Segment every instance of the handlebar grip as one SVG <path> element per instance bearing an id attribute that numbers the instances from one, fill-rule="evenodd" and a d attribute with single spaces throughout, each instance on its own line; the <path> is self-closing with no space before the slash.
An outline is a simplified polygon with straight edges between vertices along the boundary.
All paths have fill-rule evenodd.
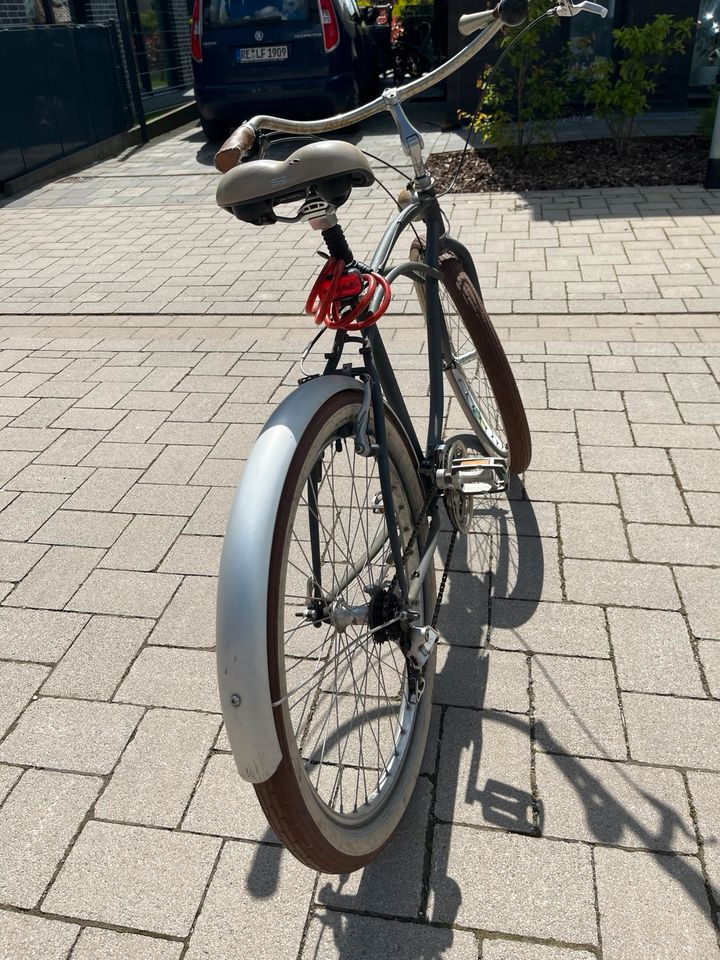
<path id="1" fill-rule="evenodd" d="M 242 124 L 224 142 L 214 157 L 214 165 L 219 172 L 225 173 L 237 165 L 247 154 L 252 149 L 256 139 L 256 130 L 249 124 Z"/>
<path id="2" fill-rule="evenodd" d="M 468 14 L 461 16 L 458 22 L 458 29 L 461 35 L 468 36 L 480 29 L 497 17 L 496 9 L 483 11 L 472 14 Z"/>

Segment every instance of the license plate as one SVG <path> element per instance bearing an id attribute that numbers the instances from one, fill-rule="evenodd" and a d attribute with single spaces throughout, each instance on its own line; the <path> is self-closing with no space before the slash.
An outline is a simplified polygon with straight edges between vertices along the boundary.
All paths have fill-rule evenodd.
<path id="1" fill-rule="evenodd" d="M 236 62 L 242 63 L 273 62 L 284 61 L 288 59 L 289 55 L 289 49 L 288 45 L 276 45 L 274 46 L 261 46 L 249 48 L 240 48 L 235 50 Z"/>

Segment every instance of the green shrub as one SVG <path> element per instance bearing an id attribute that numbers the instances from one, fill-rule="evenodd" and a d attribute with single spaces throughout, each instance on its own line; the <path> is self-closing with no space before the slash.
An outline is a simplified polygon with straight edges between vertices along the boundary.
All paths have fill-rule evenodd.
<path id="1" fill-rule="evenodd" d="M 680 21 L 667 14 L 660 14 L 641 27 L 623 27 L 613 31 L 615 47 L 625 54 L 617 65 L 610 58 L 598 57 L 578 76 L 581 91 L 594 114 L 607 122 L 619 153 L 624 153 L 627 149 L 637 117 L 648 110 L 648 97 L 656 90 L 658 79 L 666 68 L 669 57 L 674 53 L 682 52 L 689 39 L 694 23 L 692 18 Z"/>
<path id="2" fill-rule="evenodd" d="M 558 24 L 557 18 L 547 18 L 523 34 L 507 55 L 495 79 L 490 83 L 489 75 L 492 68 L 488 66 L 477 82 L 482 94 L 481 108 L 474 114 L 460 113 L 461 119 L 468 121 L 482 140 L 502 150 L 512 150 L 524 158 L 532 147 L 535 154 L 542 145 L 545 152 L 551 151 L 550 143 L 554 140 L 555 123 L 566 111 L 568 95 L 560 60 L 548 57 L 545 40 Z M 547 0 L 529 0 L 529 21 L 547 10 Z M 504 50 L 513 40 L 518 31 L 505 32 L 499 45 Z"/>

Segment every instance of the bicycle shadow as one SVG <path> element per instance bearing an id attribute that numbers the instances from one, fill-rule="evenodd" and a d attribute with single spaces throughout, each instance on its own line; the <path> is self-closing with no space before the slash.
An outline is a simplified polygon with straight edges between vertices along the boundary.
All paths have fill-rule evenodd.
<path id="1" fill-rule="evenodd" d="M 346 960 L 358 960 L 381 955 L 413 960 L 447 960 L 458 932 L 452 929 L 463 901 L 463 891 L 449 868 L 451 835 L 456 824 L 482 826 L 529 836 L 543 836 L 546 813 L 533 785 L 530 760 L 531 739 L 541 740 L 546 757 L 558 768 L 581 802 L 589 831 L 599 843 L 627 845 L 626 833 L 634 834 L 633 846 L 669 851 L 676 837 L 691 835 L 676 810 L 646 792 L 638 791 L 656 812 L 657 829 L 650 829 L 631 812 L 538 720 L 533 726 L 529 714 L 503 709 L 503 684 L 497 685 L 493 664 L 505 651 L 487 648 L 490 598 L 525 601 L 504 604 L 503 627 L 520 628 L 531 618 L 543 594 L 545 578 L 544 544 L 533 505 L 516 486 L 507 504 L 484 504 L 476 511 L 471 534 L 458 540 L 439 626 L 449 642 L 440 649 L 434 699 L 436 704 L 423 768 L 411 804 L 395 837 L 381 855 L 362 871 L 341 877 L 319 876 L 315 907 L 302 958 L 334 955 Z M 263 899 L 277 889 L 284 850 L 261 843 L 246 881 L 250 894 Z M 660 856 L 654 859 L 707 912 L 707 892 L 688 858 Z M 367 915 L 383 917 L 381 946 L 375 949 L 377 929 Z M 396 917 L 425 923 L 391 922 Z M 522 764 L 510 759 L 522 754 Z"/>
<path id="2" fill-rule="evenodd" d="M 321 876 L 316 899 L 321 908 L 316 914 L 317 950 L 325 936 L 331 935 L 338 955 L 349 960 L 367 955 L 364 945 L 368 936 L 366 913 L 427 918 L 430 884 L 433 813 L 437 802 L 440 776 L 446 804 L 460 790 L 461 752 L 470 751 L 471 772 L 462 790 L 468 804 L 481 806 L 487 821 L 497 827 L 525 832 L 533 826 L 526 816 L 533 802 L 531 793 L 494 777 L 480 788 L 478 783 L 483 747 L 482 723 L 466 725 L 462 738 L 454 738 L 441 759 L 439 750 L 441 713 L 470 696 L 473 716 L 479 716 L 486 697 L 489 663 L 486 646 L 492 563 L 495 556 L 495 578 L 502 591 L 514 595 L 514 589 L 506 587 L 516 570 L 525 569 L 520 557 L 511 557 L 506 511 L 493 504 L 484 504 L 476 510 L 471 535 L 458 539 L 439 625 L 442 633 L 452 634 L 457 642 L 444 645 L 439 655 L 433 720 L 422 770 L 411 804 L 395 837 L 382 854 L 363 871 L 336 878 Z M 452 929 L 433 928 L 429 937 L 427 928 L 408 954 L 407 926 L 397 927 L 398 944 L 389 943 L 387 930 L 382 945 L 387 954 L 429 960 L 444 957 L 455 939 Z M 248 890 L 256 897 L 270 897 L 277 887 L 283 854 L 282 848 L 262 845 L 257 850 L 247 881 Z M 532 572 L 529 580 L 520 583 L 521 596 L 538 592 L 544 572 L 536 557 L 528 567 Z M 446 903 L 450 883 L 457 913 L 462 897 L 458 885 L 446 877 L 442 888 Z M 531 616 L 534 604 L 524 605 L 524 616 Z M 510 501 L 507 509 L 511 509 L 520 501 Z"/>

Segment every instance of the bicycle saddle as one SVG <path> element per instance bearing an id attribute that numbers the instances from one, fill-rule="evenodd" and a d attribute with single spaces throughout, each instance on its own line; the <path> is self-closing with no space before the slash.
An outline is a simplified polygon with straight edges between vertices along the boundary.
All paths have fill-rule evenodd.
<path id="1" fill-rule="evenodd" d="M 218 184 L 216 196 L 218 205 L 232 213 L 241 220 L 258 225 L 273 224 L 277 219 L 274 210 L 274 204 L 306 199 L 311 193 L 337 208 L 347 201 L 353 186 L 371 186 L 375 178 L 365 155 L 352 144 L 334 141 L 320 141 L 299 147 L 284 160 L 261 159 L 242 164 L 225 173 Z"/>

